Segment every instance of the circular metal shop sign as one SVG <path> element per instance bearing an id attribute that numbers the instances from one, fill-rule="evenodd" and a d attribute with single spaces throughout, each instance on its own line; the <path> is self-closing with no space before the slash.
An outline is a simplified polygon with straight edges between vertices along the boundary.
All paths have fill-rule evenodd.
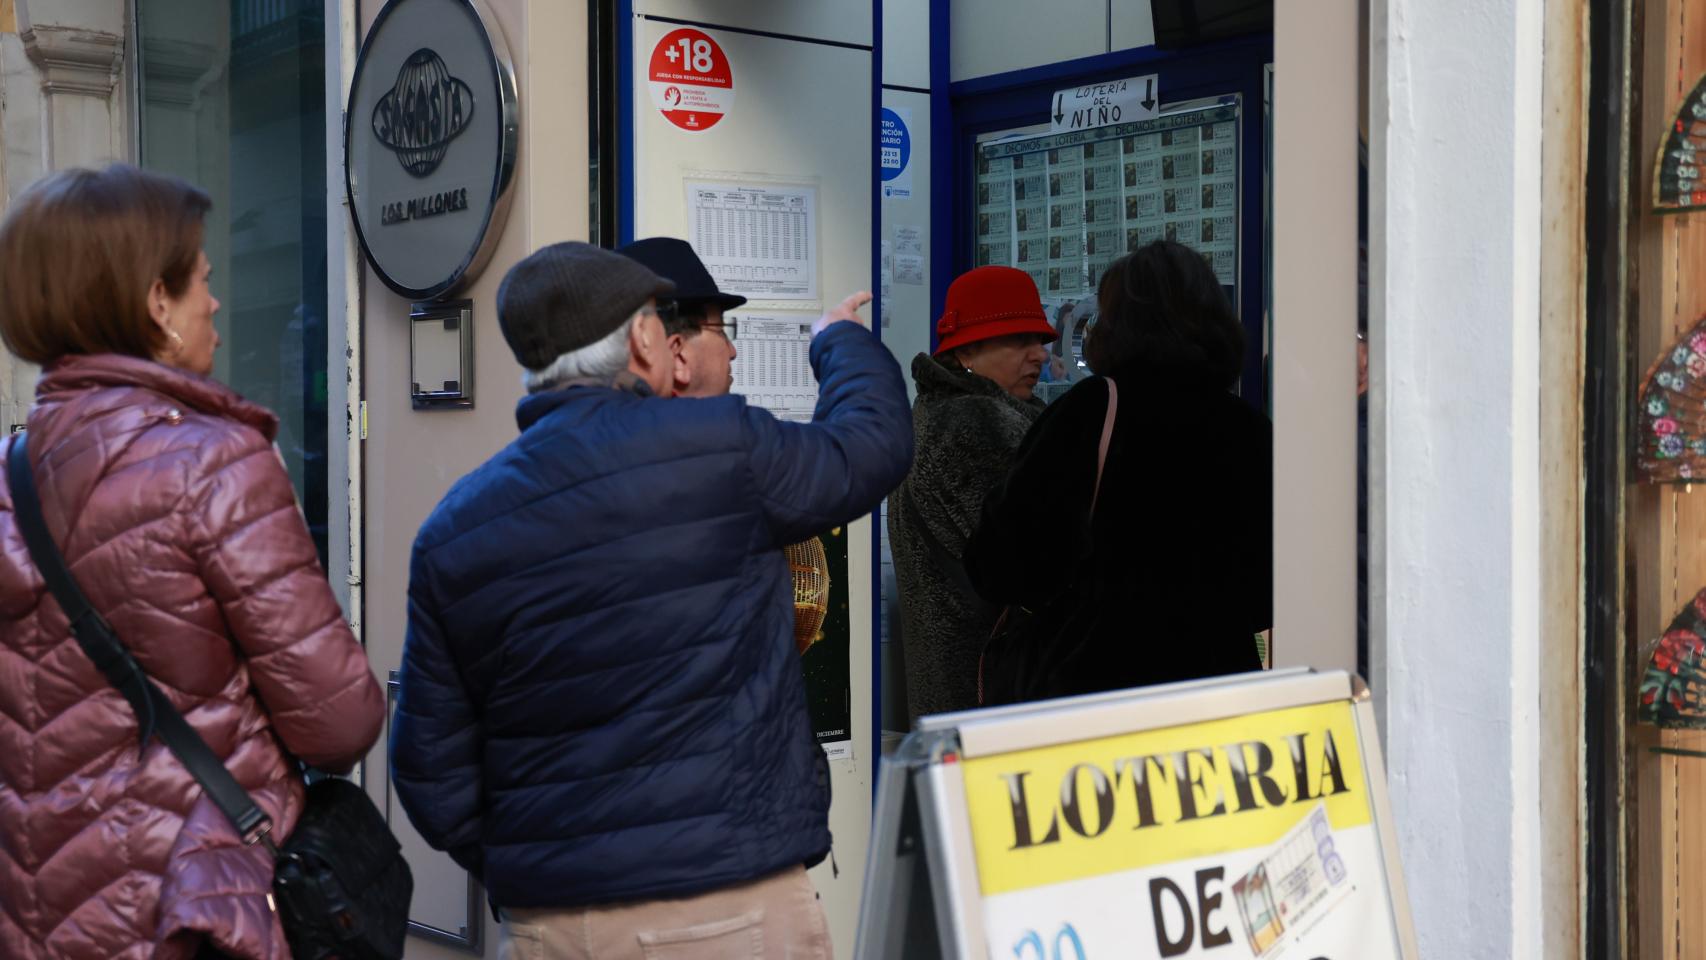
<path id="1" fill-rule="evenodd" d="M 518 118 L 514 74 L 504 37 L 480 0 L 390 0 L 377 16 L 358 57 L 345 119 L 344 141 L 347 200 L 365 256 L 383 282 L 395 292 L 416 301 L 448 296 L 477 275 L 488 259 L 504 224 L 516 159 Z"/>

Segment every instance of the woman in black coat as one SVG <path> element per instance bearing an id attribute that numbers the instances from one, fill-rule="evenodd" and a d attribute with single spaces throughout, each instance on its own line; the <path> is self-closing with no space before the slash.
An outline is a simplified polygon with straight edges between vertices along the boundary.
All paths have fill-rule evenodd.
<path id="1" fill-rule="evenodd" d="M 1265 416 L 1231 392 L 1244 358 L 1244 332 L 1204 257 L 1179 243 L 1160 240 L 1112 263 L 1099 284 L 1097 318 L 1086 339 L 1085 356 L 1098 377 L 1083 381 L 1045 411 L 1025 437 L 1008 477 L 992 490 L 965 555 L 969 578 L 986 600 L 1036 611 L 1015 637 L 1034 645 L 1016 682 L 1021 700 L 1068 695 L 1261 669 L 1254 635 L 1270 626 L 1272 603 L 1272 426 Z M 1117 384 L 1116 419 L 1093 517 L 1089 514 L 1108 399 L 1108 378 Z"/>

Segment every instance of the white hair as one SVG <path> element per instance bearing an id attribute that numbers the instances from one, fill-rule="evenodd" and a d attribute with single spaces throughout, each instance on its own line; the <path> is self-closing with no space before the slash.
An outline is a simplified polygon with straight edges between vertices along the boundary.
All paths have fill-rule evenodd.
<path id="1" fill-rule="evenodd" d="M 530 394 L 557 388 L 575 382 L 590 382 L 607 385 L 629 366 L 630 356 L 628 342 L 633 325 L 640 313 L 636 312 L 616 330 L 604 338 L 589 345 L 561 354 L 547 366 L 538 370 L 524 369 L 521 382 Z"/>

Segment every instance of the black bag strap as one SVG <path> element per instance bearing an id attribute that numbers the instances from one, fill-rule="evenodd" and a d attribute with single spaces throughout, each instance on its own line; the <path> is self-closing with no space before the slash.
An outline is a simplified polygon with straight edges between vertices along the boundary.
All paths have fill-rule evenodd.
<path id="1" fill-rule="evenodd" d="M 158 736 L 203 788 L 207 795 L 234 826 L 246 846 L 261 842 L 277 855 L 269 838 L 272 822 L 145 672 L 82 592 L 46 526 L 27 453 L 27 433 L 14 434 L 7 456 L 9 484 L 18 525 L 35 565 L 70 622 L 71 629 L 82 650 L 131 705 L 138 718 L 143 747 L 152 734 Z"/>
<path id="2" fill-rule="evenodd" d="M 1093 521 L 1094 511 L 1099 498 L 1099 493 L 1116 420 L 1118 400 L 1118 392 L 1116 382 L 1110 378 L 1105 378 L 1108 394 L 1103 425 L 1098 444 L 1097 469 L 1089 513 Z"/>
<path id="3" fill-rule="evenodd" d="M 954 556 L 936 536 L 925 519 L 909 483 L 903 483 L 899 491 L 908 511 L 917 518 L 916 527 L 928 552 L 953 585 L 968 597 L 978 603 L 985 603 L 970 581 L 962 558 Z M 1116 383 L 1111 379 L 1105 378 L 1108 394 L 1103 425 L 1099 438 L 1094 486 L 1088 514 L 1092 517 L 1099 498 L 1099 493 L 1117 414 L 1118 395 Z"/>
<path id="4" fill-rule="evenodd" d="M 935 535 L 920 508 L 909 483 L 903 483 L 899 490 L 907 510 L 917 518 L 916 528 L 935 564 L 947 577 L 950 583 L 976 604 L 981 605 L 985 603 L 972 585 L 961 558 L 955 557 Z"/>

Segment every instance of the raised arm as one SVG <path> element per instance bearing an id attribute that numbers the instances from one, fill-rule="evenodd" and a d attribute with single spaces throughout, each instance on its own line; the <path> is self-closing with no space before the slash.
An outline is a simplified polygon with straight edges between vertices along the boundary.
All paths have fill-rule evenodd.
<path id="1" fill-rule="evenodd" d="M 745 429 L 751 470 L 776 546 L 797 542 L 868 513 L 903 479 L 911 463 L 913 448 L 911 421 L 904 381 L 893 357 L 868 330 L 854 319 L 854 311 L 870 298 L 868 293 L 849 298 L 819 321 L 820 330 L 810 344 L 810 360 L 819 384 L 819 398 L 811 424 L 780 422 L 763 410 L 748 408 Z"/>

